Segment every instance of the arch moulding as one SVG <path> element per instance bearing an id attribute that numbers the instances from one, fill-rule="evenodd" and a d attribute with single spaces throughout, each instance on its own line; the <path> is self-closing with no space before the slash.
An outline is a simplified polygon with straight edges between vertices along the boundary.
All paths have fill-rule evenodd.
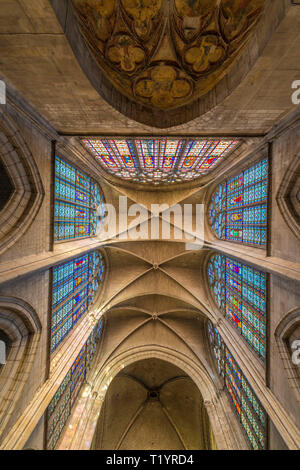
<path id="1" fill-rule="evenodd" d="M 20 133 L 10 118 L 4 113 L 0 113 L 0 157 L 9 176 L 13 186 L 13 190 L 11 195 L 4 207 L 0 212 L 0 255 L 3 253 L 21 238 L 28 229 L 35 218 L 41 206 L 44 196 L 44 191 L 43 186 L 37 165 L 30 151 Z"/>
<path id="2" fill-rule="evenodd" d="M 170 363 L 185 371 L 195 384 L 202 395 L 209 418 L 218 450 L 246 449 L 247 445 L 241 432 L 235 424 L 235 419 L 228 411 L 226 398 L 224 390 L 217 390 L 212 379 L 201 363 L 197 363 L 183 354 L 165 347 L 152 345 L 132 348 L 119 354 L 92 372 L 88 384 L 80 397 L 71 417 L 70 424 L 73 428 L 67 428 L 58 446 L 58 450 L 89 450 L 91 446 L 106 393 L 111 382 L 124 368 L 131 364 L 145 359 L 156 358 Z M 77 406 L 83 410 L 79 419 Z"/>
<path id="3" fill-rule="evenodd" d="M 0 296 L 0 329 L 7 335 L 11 342 L 11 346 L 6 363 L 1 370 L 0 379 L 0 440 L 5 435 L 5 431 L 14 411 L 26 382 L 27 381 L 35 359 L 40 339 L 42 327 L 39 319 L 32 307 L 25 302 L 17 298 Z"/>

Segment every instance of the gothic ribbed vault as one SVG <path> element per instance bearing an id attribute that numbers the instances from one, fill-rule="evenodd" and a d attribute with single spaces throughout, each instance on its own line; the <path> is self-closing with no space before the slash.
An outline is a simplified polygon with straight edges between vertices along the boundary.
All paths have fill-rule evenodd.
<path id="1" fill-rule="evenodd" d="M 0 106 L 1 156 L 6 184 L 0 215 L 0 338 L 9 339 L 8 361 L 1 369 L 1 380 L 6 378 L 0 405 L 0 449 L 170 449 L 299 449 L 299 368 L 292 359 L 299 332 L 300 251 L 299 246 L 299 170 L 300 140 L 299 109 L 291 99 L 295 81 L 300 79 L 300 5 L 286 0 L 194 0 L 87 0 L 6 0 L 0 7 L 0 76 L 7 84 L 7 103 Z M 179 237 L 180 218 L 166 212 L 175 205 L 182 215 L 186 207 L 203 208 L 200 232 L 193 244 L 197 212 L 193 212 L 183 238 Z M 111 219 L 109 233 L 102 224 L 96 236 L 97 219 L 107 215 L 105 210 L 97 214 L 96 201 L 115 207 L 116 223 Z M 211 282 L 210 261 L 222 258 L 220 277 L 225 271 L 228 283 Z M 238 398 L 231 392 L 232 377 L 239 377 Z M 198 144 L 196 156 L 187 151 L 191 142 Z M 153 235 L 153 218 L 161 228 Z M 125 142 L 132 152 L 119 151 Z M 237 277 L 246 272 L 242 284 Z M 255 345 L 263 346 L 258 356 Z"/>

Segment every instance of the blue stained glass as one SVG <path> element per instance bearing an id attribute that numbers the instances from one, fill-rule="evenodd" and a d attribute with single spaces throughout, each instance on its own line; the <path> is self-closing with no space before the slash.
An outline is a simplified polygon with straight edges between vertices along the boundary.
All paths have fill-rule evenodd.
<path id="1" fill-rule="evenodd" d="M 142 139 L 138 138 L 114 139 L 82 139 L 83 143 L 106 170 L 110 173 L 123 179 L 146 183 L 169 183 L 181 181 L 190 181 L 209 171 L 228 154 L 234 150 L 239 145 L 239 140 L 201 139 L 185 139 L 172 137 L 174 138 L 148 138 Z"/>
<path id="2" fill-rule="evenodd" d="M 104 215 L 104 197 L 100 188 L 93 180 L 77 170 L 60 158 L 56 156 L 55 165 L 55 182 L 54 186 L 55 190 L 54 221 L 54 238 L 55 242 L 93 236 L 96 234 Z"/>
<path id="3" fill-rule="evenodd" d="M 217 305 L 225 316 L 232 322 L 258 356 L 265 361 L 266 335 L 266 274 L 225 256 L 217 254 L 212 256 L 208 268 L 208 273 L 209 281 L 212 293 Z"/>
<path id="4" fill-rule="evenodd" d="M 226 389 L 232 401 L 236 413 L 251 446 L 255 450 L 265 450 L 267 446 L 267 441 L 266 437 L 267 429 L 267 415 L 264 409 L 237 363 L 225 344 L 217 329 L 208 321 L 208 334 L 209 340 L 219 375 L 224 379 Z"/>
<path id="5" fill-rule="evenodd" d="M 264 246 L 266 242 L 267 218 L 268 164 L 268 159 L 262 161 L 240 174 L 220 185 L 213 195 L 209 211 L 209 220 L 211 228 L 217 237 L 221 239 L 256 246 Z"/>
<path id="6" fill-rule="evenodd" d="M 103 256 L 97 251 L 81 256 L 71 261 L 53 268 L 52 298 L 51 337 L 51 352 L 53 353 L 77 322 L 87 311 L 89 306 L 93 304 L 103 279 L 103 275 L 105 267 Z"/>
<path id="7" fill-rule="evenodd" d="M 47 410 L 48 425 L 47 428 L 47 450 L 54 450 L 72 410 L 77 397 L 84 382 L 87 374 L 93 362 L 96 352 L 98 344 L 101 338 L 103 324 L 101 318 L 97 325 L 93 330 L 89 338 L 76 358 L 72 366 L 67 373 L 61 384 L 50 403 Z"/>

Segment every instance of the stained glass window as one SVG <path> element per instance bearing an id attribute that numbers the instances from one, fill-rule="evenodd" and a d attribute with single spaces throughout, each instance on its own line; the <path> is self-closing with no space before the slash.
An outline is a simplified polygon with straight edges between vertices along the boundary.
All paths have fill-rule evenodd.
<path id="1" fill-rule="evenodd" d="M 212 197 L 209 213 L 209 218 L 211 227 L 217 237 L 221 239 L 256 246 L 264 246 L 266 242 L 267 220 L 268 160 L 266 159 L 220 185 Z"/>
<path id="2" fill-rule="evenodd" d="M 265 360 L 266 349 L 266 274 L 220 254 L 216 254 L 211 257 L 208 269 L 209 280 L 212 293 L 218 306 L 222 312 L 235 326 L 251 347 L 261 359 Z"/>
<path id="3" fill-rule="evenodd" d="M 77 322 L 87 311 L 89 306 L 93 304 L 96 295 L 103 279 L 104 269 L 105 268 L 103 256 L 97 250 L 79 257 L 73 260 L 53 268 L 52 306 L 51 327 L 51 351 L 53 353 L 58 346 L 71 330 Z"/>
<path id="4" fill-rule="evenodd" d="M 205 139 L 163 138 L 128 138 L 126 139 L 82 139 L 83 144 L 90 150 L 93 155 L 108 172 L 123 179 L 136 182 L 157 184 L 190 181 L 208 172 L 228 154 L 237 148 L 240 141 L 236 140 Z"/>
<path id="5" fill-rule="evenodd" d="M 69 417 L 73 406 L 84 382 L 87 374 L 92 364 L 96 351 L 97 345 L 101 339 L 102 325 L 102 320 L 100 320 L 98 324 L 94 329 L 87 342 L 82 349 L 64 379 L 49 405 L 47 411 L 47 447 L 50 451 L 54 449 Z"/>
<path id="6" fill-rule="evenodd" d="M 228 392 L 240 421 L 243 428 L 251 445 L 254 450 L 262 450 L 266 449 L 267 443 L 266 437 L 267 423 L 267 416 L 264 409 L 235 360 L 223 341 L 217 329 L 209 321 L 208 329 L 209 338 L 213 353 L 216 362 L 219 375 L 224 379 L 225 387 Z"/>
<path id="7" fill-rule="evenodd" d="M 104 199 L 103 194 L 99 186 L 90 178 L 57 156 L 55 162 L 55 195 L 54 218 L 54 239 L 56 242 L 93 236 L 96 234 L 102 219 L 104 212 Z"/>

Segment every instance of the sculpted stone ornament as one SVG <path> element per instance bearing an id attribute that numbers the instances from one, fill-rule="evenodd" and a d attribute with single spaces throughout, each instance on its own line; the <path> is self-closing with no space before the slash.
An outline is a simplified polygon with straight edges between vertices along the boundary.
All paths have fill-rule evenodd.
<path id="1" fill-rule="evenodd" d="M 161 64 L 161 65 L 155 67 L 147 73 L 144 77 L 140 78 L 136 84 L 134 89 L 135 95 L 151 102 L 153 106 L 164 108 L 169 108 L 178 99 L 190 95 L 193 89 L 193 83 L 187 79 L 185 75 L 181 74 L 172 67 Z"/>
<path id="2" fill-rule="evenodd" d="M 179 114 L 183 109 L 188 110 L 191 104 L 206 96 L 229 72 L 232 66 L 247 44 L 254 27 L 262 13 L 266 0 L 97 0 L 69 0 L 73 6 L 73 22 L 77 22 L 76 33 L 80 32 L 81 37 L 99 70 L 99 76 L 103 73 L 108 84 L 129 100 L 127 113 L 137 114 L 137 110 L 150 114 L 150 109 L 158 118 L 160 127 L 165 127 L 162 121 L 179 120 Z M 107 88 L 106 84 L 101 88 L 101 80 L 95 80 L 95 69 L 86 72 L 92 81 L 96 81 L 100 92 Z M 129 102 L 142 106 L 135 111 Z M 108 101 L 113 91 L 108 90 L 105 97 Z M 68 39 L 75 41 L 73 32 Z M 162 112 L 160 117 L 155 110 Z M 80 46 L 76 52 L 83 51 Z M 81 65 L 85 62 L 82 58 Z"/>
<path id="3" fill-rule="evenodd" d="M 140 47 L 136 47 L 134 42 L 130 36 L 121 34 L 116 39 L 113 44 L 108 50 L 107 56 L 111 63 L 116 65 L 123 71 L 127 73 L 131 73 L 135 71 L 139 66 L 143 64 L 145 57 L 144 51 Z"/>

